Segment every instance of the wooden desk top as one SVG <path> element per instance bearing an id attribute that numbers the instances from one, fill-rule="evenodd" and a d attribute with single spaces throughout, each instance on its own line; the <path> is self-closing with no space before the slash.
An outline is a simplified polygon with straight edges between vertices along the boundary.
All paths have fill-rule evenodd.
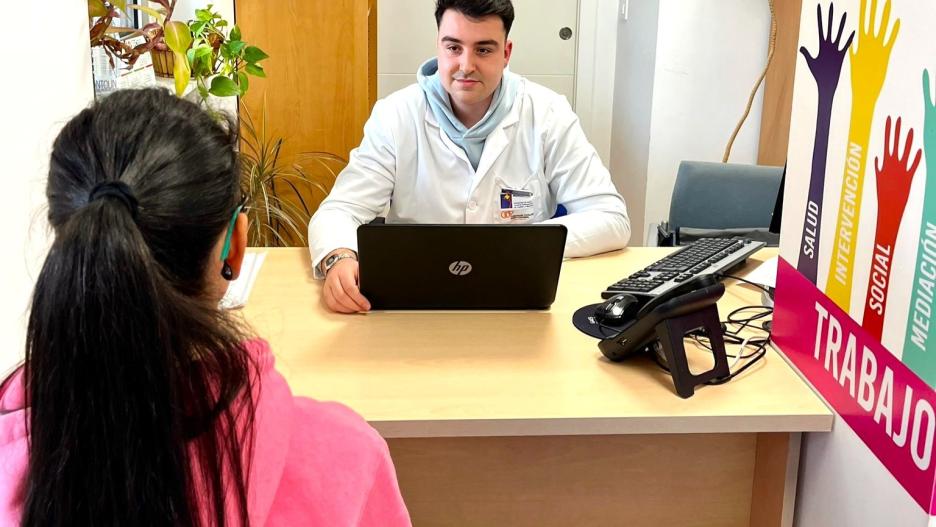
<path id="1" fill-rule="evenodd" d="M 384 437 L 764 432 L 831 431 L 833 414 L 773 349 L 760 363 L 726 385 L 698 387 L 694 396 L 684 400 L 676 395 L 670 377 L 646 358 L 612 363 L 602 357 L 595 340 L 577 331 L 571 323 L 571 314 L 580 306 L 598 301 L 602 288 L 665 255 L 669 248 L 633 248 L 594 257 L 564 261 L 556 302 L 545 312 L 374 312 L 358 316 L 328 313 L 320 297 L 321 282 L 313 280 L 308 252 L 305 248 L 270 249 L 244 312 L 257 333 L 268 340 L 294 394 L 343 402 L 363 415 Z M 722 320 L 733 307 L 759 303 L 760 292 L 733 284 L 719 303 Z M 776 250 L 764 250 L 749 261 L 749 267 L 776 254 Z M 706 351 L 692 350 L 691 359 L 712 361 Z"/>

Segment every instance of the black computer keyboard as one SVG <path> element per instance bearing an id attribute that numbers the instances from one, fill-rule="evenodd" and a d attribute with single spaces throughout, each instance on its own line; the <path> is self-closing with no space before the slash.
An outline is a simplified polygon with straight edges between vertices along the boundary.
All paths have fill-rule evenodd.
<path id="1" fill-rule="evenodd" d="M 644 269 L 608 286 L 601 294 L 603 299 L 622 293 L 627 293 L 643 296 L 655 296 L 661 294 L 696 275 L 726 273 L 743 262 L 752 254 L 767 244 L 763 242 L 756 242 L 746 238 L 702 238 L 659 260 Z"/>

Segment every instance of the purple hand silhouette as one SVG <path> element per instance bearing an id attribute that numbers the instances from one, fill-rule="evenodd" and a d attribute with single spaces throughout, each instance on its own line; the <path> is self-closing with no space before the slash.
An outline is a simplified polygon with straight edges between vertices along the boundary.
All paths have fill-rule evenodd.
<path id="1" fill-rule="evenodd" d="M 821 237 L 822 221 L 823 195 L 832 107 L 844 59 L 855 35 L 852 30 L 843 47 L 839 48 L 848 14 L 843 13 L 836 37 L 832 41 L 832 28 L 834 17 L 834 4 L 830 4 L 827 27 L 823 27 L 823 20 L 821 4 L 817 4 L 817 13 L 819 49 L 814 58 L 805 47 L 801 47 L 800 51 L 804 57 L 817 84 L 818 100 L 811 175 L 801 243 L 801 253 L 798 261 L 797 268 L 801 274 L 813 283 L 817 283 L 819 246 Z"/>
<path id="2" fill-rule="evenodd" d="M 827 96 L 835 92 L 839 80 L 844 58 L 853 40 L 855 32 L 851 32 L 843 46 L 839 48 L 847 18 L 847 12 L 842 15 L 836 37 L 832 41 L 832 28 L 834 17 L 834 2 L 829 7 L 827 27 L 823 27 L 823 20 L 821 4 L 817 4 L 817 17 L 819 40 L 819 50 L 814 58 L 804 46 L 799 49 L 805 58 L 808 66 L 813 75 L 818 87 L 820 97 Z"/>

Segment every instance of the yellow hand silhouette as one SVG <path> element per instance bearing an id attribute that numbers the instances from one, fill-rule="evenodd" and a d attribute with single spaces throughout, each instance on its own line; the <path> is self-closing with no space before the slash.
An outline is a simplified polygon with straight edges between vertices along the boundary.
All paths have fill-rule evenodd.
<path id="1" fill-rule="evenodd" d="M 853 102 L 853 106 L 868 108 L 872 111 L 885 79 L 891 51 L 900 29 L 900 20 L 896 18 L 889 38 L 885 41 L 890 18 L 891 4 L 890 0 L 886 0 L 880 24 L 875 33 L 877 4 L 877 0 L 870 0 L 870 12 L 866 14 L 867 0 L 861 0 L 860 7 L 858 38 L 850 51 L 851 63 L 851 80 L 853 92 L 853 99 L 865 103 L 860 105 Z"/>
<path id="2" fill-rule="evenodd" d="M 870 11 L 867 0 L 860 0 L 859 37 L 850 52 L 851 64 L 852 110 L 846 161 L 833 244 L 833 250 L 825 294 L 847 313 L 850 309 L 857 234 L 862 202 L 863 179 L 866 167 L 869 140 L 875 106 L 886 76 L 890 54 L 900 28 L 900 19 L 895 20 L 889 39 L 885 39 L 890 21 L 891 1 L 886 0 L 880 21 L 877 25 L 877 0 L 870 0 Z"/>

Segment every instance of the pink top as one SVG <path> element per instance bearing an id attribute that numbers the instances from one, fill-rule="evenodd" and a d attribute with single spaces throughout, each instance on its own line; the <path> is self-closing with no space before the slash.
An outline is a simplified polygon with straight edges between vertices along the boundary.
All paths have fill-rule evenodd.
<path id="1" fill-rule="evenodd" d="M 332 402 L 318 402 L 308 398 L 293 396 L 285 380 L 274 368 L 274 359 L 267 343 L 261 339 L 247 342 L 247 348 L 259 365 L 261 389 L 255 387 L 255 435 L 248 493 L 248 506 L 252 526 L 410 526 L 411 522 L 401 496 L 386 442 L 361 417 L 345 406 Z M 24 500 L 24 486 L 28 460 L 26 426 L 27 412 L 20 368 L 0 391 L 0 526 L 19 526 Z"/>

